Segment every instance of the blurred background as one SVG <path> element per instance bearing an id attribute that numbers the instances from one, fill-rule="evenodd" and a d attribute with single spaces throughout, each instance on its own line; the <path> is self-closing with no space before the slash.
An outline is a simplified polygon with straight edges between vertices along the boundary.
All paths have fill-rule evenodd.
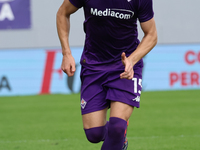
<path id="1" fill-rule="evenodd" d="M 79 77 L 80 67 L 79 61 L 83 47 L 85 36 L 83 30 L 84 15 L 82 8 L 71 16 L 70 45 L 77 64 L 77 71 L 74 77 L 69 79 L 64 75 L 60 69 L 61 60 L 62 58 L 60 48 L 61 50 L 56 28 L 56 13 L 63 0 L 44 0 L 40 1 L 26 0 L 1 0 L 0 3 L 0 95 L 25 95 L 47 93 L 76 93 L 80 91 L 80 81 Z M 200 37 L 199 39 L 200 30 L 197 28 L 200 23 L 199 17 L 200 11 L 198 7 L 200 3 L 198 0 L 192 0 L 192 2 L 180 0 L 175 0 L 162 1 L 154 0 L 154 10 L 158 33 L 158 45 L 144 58 L 145 64 L 143 82 L 143 91 L 190 89 L 200 89 Z M 139 26 L 139 40 L 143 35 Z"/>
<path id="2" fill-rule="evenodd" d="M 69 78 L 61 71 L 60 67 L 62 59 L 61 48 L 57 33 L 56 24 L 56 14 L 63 0 L 0 0 L 0 150 L 15 149 L 40 149 L 44 150 L 81 149 L 99 149 L 100 145 L 93 146 L 88 143 L 83 132 L 80 113 L 79 93 L 81 84 L 79 76 L 81 66 L 79 62 L 84 44 L 84 40 L 85 36 L 83 30 L 84 14 L 82 9 L 71 15 L 70 44 L 71 48 L 76 64 L 76 72 L 74 76 Z M 183 0 L 154 0 L 154 9 L 158 35 L 158 43 L 154 49 L 144 58 L 143 81 L 142 108 L 135 112 L 135 116 L 130 121 L 128 139 L 133 141 L 135 145 L 130 145 L 130 149 L 147 150 L 159 149 L 168 150 L 195 150 L 200 149 L 199 141 L 200 135 L 199 125 L 200 101 L 200 32 L 199 28 L 200 20 L 200 0 L 194 0 L 189 1 Z M 143 34 L 139 26 L 139 39 L 142 39 Z M 130 123 L 136 119 L 141 121 Z M 75 145 L 72 143 L 79 143 L 79 147 Z"/>

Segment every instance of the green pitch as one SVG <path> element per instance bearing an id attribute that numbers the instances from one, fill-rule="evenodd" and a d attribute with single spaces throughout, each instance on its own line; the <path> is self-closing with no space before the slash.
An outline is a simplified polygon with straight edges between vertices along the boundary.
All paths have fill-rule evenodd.
<path id="1" fill-rule="evenodd" d="M 80 94 L 74 94 L 72 95 L 51 95 L 8 97 L 0 97 L 0 150 L 100 150 L 101 144 L 92 144 L 87 141 L 84 134 L 81 119 L 80 104 L 79 100 Z M 179 91 L 157 92 L 143 92 L 141 98 L 141 109 L 135 109 L 132 116 L 131 116 L 127 134 L 129 142 L 128 150 L 200 150 L 200 93 L 199 89 L 194 91 Z"/>

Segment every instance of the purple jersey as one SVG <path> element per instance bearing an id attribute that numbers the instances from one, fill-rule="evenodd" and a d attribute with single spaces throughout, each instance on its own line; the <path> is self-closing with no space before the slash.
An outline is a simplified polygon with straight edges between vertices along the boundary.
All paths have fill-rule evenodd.
<path id="1" fill-rule="evenodd" d="M 85 16 L 84 26 L 84 30 L 86 34 L 85 44 L 83 53 L 81 59 L 81 64 L 86 67 L 94 68 L 98 68 L 103 65 L 104 67 L 108 64 L 114 63 L 121 60 L 121 53 L 124 52 L 129 55 L 135 50 L 139 43 L 138 37 L 137 24 L 137 18 L 140 22 L 144 22 L 149 20 L 154 16 L 152 5 L 152 0 L 69 0 L 73 5 L 79 8 L 83 7 Z M 142 63 L 142 60 L 137 63 Z"/>

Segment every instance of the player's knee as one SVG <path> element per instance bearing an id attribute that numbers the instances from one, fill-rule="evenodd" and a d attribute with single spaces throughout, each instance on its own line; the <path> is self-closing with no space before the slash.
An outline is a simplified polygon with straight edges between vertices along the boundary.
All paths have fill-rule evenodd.
<path id="1" fill-rule="evenodd" d="M 98 127 L 87 129 L 85 129 L 85 133 L 88 140 L 89 141 L 92 143 L 97 143 L 103 140 L 104 140 L 105 132 L 105 127 L 104 126 L 102 127 Z"/>
<path id="2" fill-rule="evenodd" d="M 117 137 L 121 138 L 125 136 L 124 135 L 127 125 L 127 122 L 124 120 L 119 118 L 111 117 L 109 122 L 108 131 L 108 136 L 111 137 Z"/>

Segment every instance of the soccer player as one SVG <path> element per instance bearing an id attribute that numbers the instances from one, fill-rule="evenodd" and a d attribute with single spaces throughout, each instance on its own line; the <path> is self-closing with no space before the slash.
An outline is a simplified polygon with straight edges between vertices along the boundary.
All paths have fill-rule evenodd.
<path id="1" fill-rule="evenodd" d="M 69 76 L 73 76 L 76 69 L 75 66 L 75 62 L 71 52 L 68 40 L 70 25 L 70 15 L 75 12 L 80 8 L 83 7 L 85 16 L 84 29 L 86 35 L 84 48 L 80 62 L 82 66 L 81 73 L 81 80 L 82 84 L 81 89 L 81 106 L 83 125 L 87 139 L 94 144 L 104 140 L 101 150 L 126 150 L 128 145 L 126 138 L 127 121 L 128 121 L 135 107 L 139 108 L 140 104 L 140 96 L 142 88 L 142 74 L 143 62 L 142 58 L 149 52 L 150 52 L 157 42 L 157 33 L 154 18 L 154 14 L 152 6 L 152 0 L 64 0 L 57 13 L 57 29 L 62 48 L 63 57 L 61 67 L 64 72 Z M 138 39 L 137 20 L 139 20 L 142 29 L 144 33 L 141 43 Z M 110 116 L 109 121 L 106 120 L 106 116 L 108 108 L 110 108 Z"/>

